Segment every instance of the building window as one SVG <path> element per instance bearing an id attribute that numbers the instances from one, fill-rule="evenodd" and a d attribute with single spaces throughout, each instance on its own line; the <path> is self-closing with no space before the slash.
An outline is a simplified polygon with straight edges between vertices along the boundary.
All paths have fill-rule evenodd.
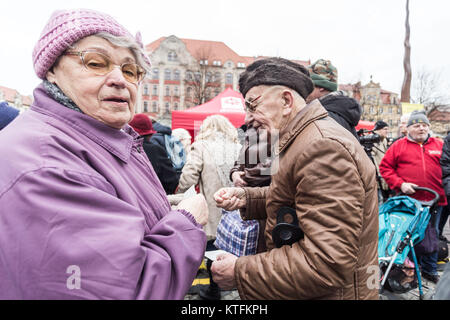
<path id="1" fill-rule="evenodd" d="M 191 81 L 193 80 L 193 76 L 191 71 L 186 71 L 186 79 L 187 81 Z"/>
<path id="2" fill-rule="evenodd" d="M 146 84 L 144 85 L 143 94 L 145 95 L 149 95 L 149 89 L 148 84 Z"/>
<path id="3" fill-rule="evenodd" d="M 180 73 L 178 69 L 177 69 L 175 70 L 174 71 L 174 80 L 179 81 L 180 79 Z"/>
<path id="4" fill-rule="evenodd" d="M 152 112 L 156 113 L 158 111 L 157 108 L 158 110 L 157 103 L 156 101 L 153 101 L 152 106 Z"/>
<path id="5" fill-rule="evenodd" d="M 170 96 L 170 88 L 171 87 L 167 86 L 165 88 L 165 96 Z"/>
<path id="6" fill-rule="evenodd" d="M 215 60 L 213 62 L 214 67 L 215 66 L 221 66 L 221 61 Z"/>
<path id="7" fill-rule="evenodd" d="M 195 72 L 194 76 L 196 81 L 200 81 L 201 79 L 201 73 L 199 72 Z"/>
<path id="8" fill-rule="evenodd" d="M 148 102 L 146 101 L 144 101 L 144 112 L 148 112 Z"/>
<path id="9" fill-rule="evenodd" d="M 171 70 L 169 69 L 165 69 L 164 72 L 164 79 L 167 80 L 171 80 Z"/>
<path id="10" fill-rule="evenodd" d="M 187 87 L 186 94 L 186 99 L 191 100 L 192 100 L 192 89 L 191 87 Z"/>
<path id="11" fill-rule="evenodd" d="M 178 110 L 178 103 L 174 103 L 173 110 Z"/>
<path id="12" fill-rule="evenodd" d="M 372 106 L 370 106 L 369 110 L 369 114 L 374 114 L 374 107 Z"/>
<path id="13" fill-rule="evenodd" d="M 168 54 L 168 61 L 177 61 L 177 55 L 175 51 L 170 51 Z"/>
<path id="14" fill-rule="evenodd" d="M 152 91 L 152 95 L 156 96 L 157 94 L 158 96 L 158 86 L 157 85 L 153 85 Z"/>
<path id="15" fill-rule="evenodd" d="M 237 65 L 238 68 L 245 68 L 245 64 L 241 62 L 238 62 Z"/>
<path id="16" fill-rule="evenodd" d="M 393 107 L 389 107 L 388 109 L 388 113 L 391 114 L 392 114 L 393 109 L 391 108 Z"/>
<path id="17" fill-rule="evenodd" d="M 180 87 L 176 86 L 174 88 L 174 96 L 177 96 L 178 98 L 179 94 L 179 88 Z"/>
<path id="18" fill-rule="evenodd" d="M 231 73 L 226 73 L 225 78 L 225 83 L 228 84 L 233 84 L 233 74 Z"/>
<path id="19" fill-rule="evenodd" d="M 379 107 L 379 114 L 383 114 L 383 107 Z"/>
<path id="20" fill-rule="evenodd" d="M 211 72 L 207 72 L 206 74 L 205 81 L 208 83 L 212 82 L 213 78 L 212 74 Z"/>
<path id="21" fill-rule="evenodd" d="M 208 65 L 208 60 L 204 59 L 202 61 L 201 59 L 199 63 L 201 64 L 199 65 Z"/>
<path id="22" fill-rule="evenodd" d="M 214 75 L 214 81 L 215 83 L 219 83 L 221 80 L 221 76 L 220 72 L 216 72 Z"/>
<path id="23" fill-rule="evenodd" d="M 152 79 L 156 80 L 159 79 L 159 70 L 158 68 L 154 68 L 152 74 Z"/>
<path id="24" fill-rule="evenodd" d="M 170 105 L 167 101 L 165 104 L 165 108 L 164 113 L 170 113 Z"/>

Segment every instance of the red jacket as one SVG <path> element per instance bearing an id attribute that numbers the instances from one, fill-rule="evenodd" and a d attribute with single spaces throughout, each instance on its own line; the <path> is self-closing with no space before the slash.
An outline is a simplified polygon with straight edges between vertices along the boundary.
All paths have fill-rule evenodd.
<path id="1" fill-rule="evenodd" d="M 443 142 L 430 136 L 422 145 L 406 137 L 395 142 L 386 152 L 380 164 L 379 169 L 380 173 L 391 189 L 399 191 L 403 182 L 413 183 L 419 186 L 429 188 L 435 190 L 440 196 L 439 205 L 446 205 L 447 202 L 442 183 L 442 171 L 439 163 L 442 152 Z M 412 197 L 418 200 L 425 201 L 433 199 L 433 195 L 428 192 L 418 191 L 410 197 Z"/>

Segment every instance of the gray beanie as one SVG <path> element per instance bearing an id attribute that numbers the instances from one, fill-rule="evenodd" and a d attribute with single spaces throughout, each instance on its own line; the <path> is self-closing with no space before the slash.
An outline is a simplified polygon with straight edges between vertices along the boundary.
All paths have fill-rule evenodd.
<path id="1" fill-rule="evenodd" d="M 425 123 L 428 125 L 430 125 L 430 123 L 426 115 L 424 110 L 416 111 L 418 110 L 414 111 L 413 111 L 410 116 L 408 121 L 407 126 L 408 127 L 414 124 L 419 123 Z"/>

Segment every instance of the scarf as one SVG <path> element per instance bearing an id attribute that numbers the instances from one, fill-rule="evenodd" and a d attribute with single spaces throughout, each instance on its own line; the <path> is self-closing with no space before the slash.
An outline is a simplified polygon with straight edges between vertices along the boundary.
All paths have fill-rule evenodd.
<path id="1" fill-rule="evenodd" d="M 46 80 L 45 79 L 43 83 L 46 91 L 53 99 L 70 109 L 74 110 L 81 113 L 84 113 L 70 98 L 65 95 L 57 85 L 50 82 Z"/>

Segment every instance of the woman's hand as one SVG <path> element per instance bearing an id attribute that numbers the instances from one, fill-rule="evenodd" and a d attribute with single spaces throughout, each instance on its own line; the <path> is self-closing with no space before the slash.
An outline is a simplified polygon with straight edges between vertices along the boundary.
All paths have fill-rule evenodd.
<path id="1" fill-rule="evenodd" d="M 196 195 L 183 200 L 178 204 L 177 209 L 183 209 L 187 211 L 192 214 L 196 221 L 198 223 L 203 226 L 208 222 L 208 208 L 207 203 L 205 197 L 201 194 L 196 194 Z"/>
<path id="2" fill-rule="evenodd" d="M 216 202 L 216 206 L 224 209 L 230 211 L 238 209 L 245 208 L 246 206 L 246 194 L 244 188 L 220 188 L 214 195 L 214 199 Z"/>

